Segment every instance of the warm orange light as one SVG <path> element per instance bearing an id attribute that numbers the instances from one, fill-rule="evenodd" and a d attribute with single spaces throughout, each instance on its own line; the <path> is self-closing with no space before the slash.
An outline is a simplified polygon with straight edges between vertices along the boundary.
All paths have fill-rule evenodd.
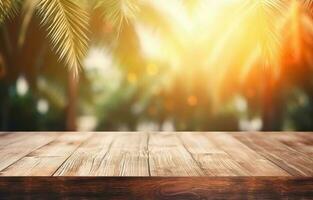
<path id="1" fill-rule="evenodd" d="M 313 37 L 313 24 L 311 19 L 300 6 L 299 1 L 295 0 L 286 1 L 272 0 L 202 0 L 192 4 L 192 12 L 184 7 L 180 0 L 163 0 L 151 1 L 163 14 L 165 19 L 168 19 L 167 26 L 149 30 L 142 23 L 138 32 L 144 32 L 140 38 L 144 52 L 148 52 L 149 58 L 160 61 L 168 66 L 166 74 L 168 80 L 179 74 L 183 74 L 184 84 L 191 86 L 195 80 L 201 79 L 202 84 L 210 86 L 208 90 L 214 97 L 221 93 L 227 94 L 233 91 L 225 91 L 224 85 L 232 85 L 235 80 L 239 84 L 257 84 L 258 80 L 251 79 L 251 75 L 260 77 L 264 76 L 264 70 L 276 80 L 283 76 L 283 66 L 288 61 L 286 55 L 293 58 L 297 61 L 301 60 L 303 56 L 309 56 L 304 51 L 303 42 L 304 36 L 310 42 Z M 149 64 L 146 69 L 147 74 L 152 76 L 160 73 L 155 65 Z M 187 100 L 189 106 L 196 106 L 198 99 L 194 96 L 190 96 Z M 309 36 L 304 35 L 304 29 L 309 31 Z M 159 24 L 164 25 L 160 20 Z"/>
<path id="2" fill-rule="evenodd" d="M 192 95 L 187 98 L 187 102 L 189 106 L 196 106 L 198 103 L 198 98 L 196 96 Z"/>

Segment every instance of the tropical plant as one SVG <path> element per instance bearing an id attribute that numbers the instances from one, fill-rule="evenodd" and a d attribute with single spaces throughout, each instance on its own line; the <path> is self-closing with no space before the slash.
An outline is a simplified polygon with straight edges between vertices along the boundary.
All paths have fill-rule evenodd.
<path id="1" fill-rule="evenodd" d="M 17 1 L 7 0 L 2 0 L 0 3 L 0 24 L 2 24 L 3 23 L 5 19 L 9 18 L 13 18 L 14 15 L 17 11 Z"/>
<path id="2" fill-rule="evenodd" d="M 88 43 L 88 27 L 89 13 L 87 12 L 86 5 L 83 1 L 71 0 L 35 0 L 35 3 L 32 4 L 38 12 L 41 19 L 41 23 L 47 30 L 47 34 L 50 39 L 51 46 L 58 56 L 60 60 L 63 60 L 68 67 L 73 73 L 75 75 L 77 75 L 82 65 L 82 60 L 86 54 Z M 129 18 L 134 18 L 136 12 L 138 12 L 138 2 L 135 0 L 106 0 L 104 1 L 97 1 L 95 8 L 99 8 L 103 10 L 103 16 L 114 25 L 116 25 L 121 28 L 123 21 L 128 22 Z M 0 25 L 4 23 L 4 21 L 10 19 L 12 20 L 19 10 L 23 1 L 15 0 L 1 0 L 0 5 Z"/>
<path id="3" fill-rule="evenodd" d="M 290 20 L 290 10 L 294 2 L 311 16 L 313 0 L 257 0 L 245 1 L 185 0 L 170 1 L 165 4 L 174 4 L 178 9 L 176 14 L 181 16 L 184 21 L 175 21 L 177 16 L 168 16 L 163 14 L 167 12 L 161 4 L 167 1 L 115 0 L 95 0 L 91 1 L 77 0 L 0 0 L 0 26 L 5 29 L 4 24 L 23 13 L 21 26 L 20 37 L 17 42 L 22 45 L 27 31 L 27 20 L 29 16 L 24 13 L 37 14 L 44 31 L 49 38 L 51 48 L 57 56 L 70 71 L 69 77 L 80 73 L 84 77 L 84 69 L 81 68 L 83 59 L 88 49 L 88 44 L 93 42 L 99 45 L 94 36 L 98 30 L 98 37 L 105 41 L 104 46 L 111 49 L 114 59 L 124 74 L 121 92 L 131 82 L 137 80 L 136 90 L 130 100 L 133 103 L 123 102 L 129 107 L 140 99 L 143 93 L 151 87 L 163 87 L 159 82 L 151 81 L 147 84 L 145 74 L 148 66 L 161 65 L 151 58 L 147 58 L 142 54 L 141 28 L 154 32 L 166 52 L 162 52 L 162 65 L 167 67 L 167 73 L 158 73 L 159 81 L 163 77 L 171 82 L 170 87 L 160 91 L 164 97 L 162 104 L 166 106 L 168 100 L 175 100 L 176 110 L 165 110 L 159 112 L 168 112 L 182 124 L 193 120 L 188 120 L 185 115 L 194 113 L 196 117 L 207 118 L 216 107 L 215 102 L 221 102 L 222 94 L 231 97 L 239 91 L 249 99 L 244 89 L 255 91 L 262 87 L 260 94 L 261 103 L 264 115 L 263 121 L 267 127 L 266 121 L 273 122 L 276 105 L 272 102 L 277 96 L 281 96 L 280 73 L 283 73 L 281 49 L 288 49 L 285 42 L 287 34 L 292 44 L 300 44 L 302 40 L 294 27 L 305 26 L 310 20 L 294 17 Z M 216 15 L 222 20 L 212 25 L 207 21 L 200 25 L 192 19 L 196 14 L 197 5 L 207 4 L 211 6 L 217 6 L 224 3 L 229 5 L 223 7 L 221 13 L 212 11 L 198 18 Z M 68 93 L 71 99 L 75 98 L 76 83 L 70 77 L 67 81 L 69 88 Z M 195 106 L 189 106 L 188 102 L 193 105 L 199 103 L 208 109 L 198 113 Z M 14 68 L 21 73 L 25 73 L 25 68 L 18 70 L 14 62 L 7 62 L 8 68 Z M 153 111 L 149 108 L 162 103 L 151 100 L 151 105 L 147 105 L 146 112 Z M 98 23 L 100 16 L 103 23 L 99 26 L 95 25 L 89 27 L 89 23 Z M 0 49 L 2 59 L 6 62 L 7 56 L 2 53 L 7 49 Z M 180 70 L 171 69 L 171 63 L 180 66 Z M 300 55 L 301 51 L 291 47 L 295 54 Z M 201 80 L 196 80 L 191 76 L 202 76 Z M 15 30 L 10 30 L 7 34 L 11 37 Z M 37 80 L 37 75 L 31 75 L 31 79 Z M 290 30 L 281 27 L 292 25 Z M 55 73 L 49 68 L 46 73 Z M 240 47 L 234 51 L 234 46 Z M 172 98 L 179 95 L 181 98 Z M 151 94 L 150 99 L 155 98 Z M 13 47 L 14 51 L 20 52 Z M 109 32 L 105 34 L 100 31 Z M 151 49 L 155 47 L 148 45 Z M 187 110 L 186 114 L 181 112 Z"/>
<path id="4" fill-rule="evenodd" d="M 0 23 L 2 40 L 0 41 L 2 47 L 0 51 L 1 60 L 0 65 L 1 74 L 6 73 L 4 78 L 1 82 L 6 82 L 5 93 L 2 97 L 6 99 L 8 95 L 7 89 L 13 84 L 20 74 L 25 77 L 30 84 L 33 91 L 41 90 L 46 97 L 50 99 L 49 91 L 37 86 L 37 80 L 39 76 L 37 63 L 41 63 L 46 66 L 41 70 L 41 79 L 46 78 L 45 82 L 49 82 L 50 87 L 54 87 L 50 84 L 56 84 L 55 80 L 59 79 L 60 84 L 68 84 L 67 94 L 58 94 L 57 96 L 68 99 L 68 104 L 66 109 L 69 117 L 67 121 L 69 129 L 74 129 L 75 114 L 77 98 L 78 98 L 77 89 L 78 82 L 73 79 L 79 74 L 83 76 L 82 61 L 87 51 L 88 39 L 89 20 L 88 5 L 90 9 L 98 8 L 102 10 L 104 19 L 111 23 L 120 19 L 119 28 L 122 26 L 122 21 L 127 21 L 131 11 L 124 12 L 124 1 L 110 1 L 97 1 L 95 5 L 91 2 L 71 0 L 27 0 L 23 1 L 17 0 L 0 0 Z M 54 62 L 54 56 L 47 56 L 46 42 L 41 37 L 41 31 L 37 32 L 33 30 L 33 24 L 38 23 L 37 16 L 39 17 L 40 23 L 46 30 L 46 34 L 50 40 L 50 45 L 57 55 L 59 60 L 62 60 L 61 65 L 65 65 L 70 70 L 69 74 L 60 72 L 58 69 L 50 69 L 50 66 L 56 65 Z M 34 34 L 30 41 L 24 41 L 28 34 Z M 104 7 L 110 5 L 110 9 Z M 63 75 L 69 78 L 63 79 Z M 128 2 L 127 6 L 132 6 Z M 38 15 L 33 17 L 36 12 Z M 3 109 L 4 112 L 9 109 Z M 133 1 L 134 7 L 136 2 Z M 4 108 L 7 105 L 3 104 Z"/>
<path id="5" fill-rule="evenodd" d="M 263 124 L 263 130 L 281 130 L 283 106 L 284 106 L 283 97 L 285 86 L 289 79 L 305 69 L 310 69 L 311 63 L 306 61 L 312 59 L 312 50 L 307 46 L 313 44 L 308 44 L 309 38 L 313 36 L 310 30 L 312 26 L 312 20 L 309 16 L 312 10 L 312 1 L 299 1 L 295 0 L 287 1 L 279 1 L 265 0 L 263 1 L 256 1 L 258 4 L 258 12 L 253 11 L 252 13 L 259 13 L 259 17 L 256 21 L 260 24 L 261 30 L 257 30 L 254 42 L 258 43 L 260 49 L 258 54 L 257 49 L 249 51 L 249 54 L 244 57 L 244 61 L 240 70 L 243 75 L 238 77 L 244 83 L 241 85 L 250 90 L 258 91 L 258 87 L 262 89 L 258 96 L 261 100 L 260 104 Z M 297 67 L 287 64 L 291 57 L 295 57 L 302 62 L 302 67 Z M 307 73 L 302 74 L 300 79 L 304 80 L 312 75 L 311 70 L 306 70 Z M 288 83 L 300 86 L 299 82 Z M 306 87 L 311 87 L 308 81 Z M 257 97 L 252 100 L 257 103 Z M 303 42 L 307 43 L 305 48 Z M 288 48 L 288 54 L 285 53 Z M 255 88 L 251 89 L 254 84 Z M 251 14 L 248 18 L 251 19 Z M 302 54 L 300 59 L 300 54 Z"/>

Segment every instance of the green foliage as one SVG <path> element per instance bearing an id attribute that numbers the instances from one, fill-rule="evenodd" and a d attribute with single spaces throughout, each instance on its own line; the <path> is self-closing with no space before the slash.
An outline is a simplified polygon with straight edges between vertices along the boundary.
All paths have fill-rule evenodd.
<path id="1" fill-rule="evenodd" d="M 21 7 L 15 0 L 0 0 L 0 24 L 7 19 L 12 19 L 19 12 L 19 8 L 25 8 L 26 2 L 31 2 L 29 15 L 33 15 L 32 9 L 38 12 L 39 17 L 29 17 L 32 30 L 21 21 L 5 24 L 3 30 L 7 28 L 8 41 L 14 41 L 22 33 L 13 31 L 25 29 L 24 40 L 26 45 L 19 51 L 12 45 L 14 59 L 25 53 L 21 62 L 7 62 L 7 74 L 16 73 L 9 84 L 14 85 L 15 76 L 25 76 L 30 83 L 31 96 L 21 97 L 16 96 L 9 100 L 12 104 L 7 113 L 13 113 L 9 118 L 10 126 L 22 130 L 47 129 L 64 129 L 64 125 L 67 102 L 67 74 L 64 68 L 55 68 L 57 59 L 51 55 L 56 54 L 63 61 L 61 65 L 67 66 L 76 76 L 80 70 L 80 81 L 79 112 L 86 114 L 86 109 L 81 106 L 83 101 L 89 98 L 94 100 L 87 105 L 89 115 L 97 115 L 98 125 L 98 130 L 116 130 L 122 128 L 136 130 L 140 124 L 150 122 L 156 124 L 160 127 L 168 120 L 176 130 L 238 130 L 239 118 L 235 109 L 218 112 L 212 98 L 214 89 L 221 90 L 225 87 L 217 87 L 217 83 L 226 80 L 232 85 L 223 91 L 227 97 L 243 92 L 238 89 L 236 75 L 231 68 L 241 65 L 246 56 L 234 51 L 229 57 L 222 58 L 226 61 L 235 58 L 240 61 L 228 65 L 220 65 L 215 69 L 221 69 L 222 77 L 213 71 L 195 71 L 207 63 L 201 63 L 212 55 L 215 59 L 207 65 L 212 66 L 227 50 L 231 51 L 235 43 L 228 42 L 227 37 L 232 38 L 241 36 L 236 30 L 239 22 L 247 23 L 252 37 L 244 37 L 249 44 L 246 48 L 251 48 L 251 55 L 257 45 L 263 52 L 262 60 L 270 61 L 274 54 L 273 50 L 280 46 L 281 34 L 275 25 L 285 13 L 286 5 L 293 0 L 258 0 L 244 1 L 239 13 L 234 13 L 235 18 L 221 14 L 220 17 L 229 18 L 231 27 L 221 24 L 221 29 L 215 31 L 222 34 L 226 33 L 226 39 L 222 41 L 220 50 L 213 54 L 210 49 L 206 49 L 209 55 L 199 55 L 198 51 L 210 43 L 219 44 L 219 41 L 214 41 L 214 35 L 205 34 L 203 42 L 198 44 L 191 40 L 192 45 L 188 44 L 184 37 L 179 37 L 177 33 L 185 30 L 175 30 L 175 21 L 171 19 L 151 1 L 129 0 L 25 0 Z M 82 5 L 87 2 L 93 10 L 91 21 L 92 31 L 98 30 L 105 43 L 101 46 L 112 53 L 112 61 L 109 65 L 123 74 L 120 83 L 115 77 L 107 80 L 103 76 L 112 76 L 109 69 L 103 73 L 95 72 L 98 77 L 87 77 L 90 69 L 86 66 L 85 70 L 80 68 L 88 47 L 89 14 Z M 161 64 L 144 56 L 141 46 L 140 26 L 144 26 L 147 30 L 166 43 L 174 50 L 181 62 L 177 64 L 184 66 L 178 76 L 183 78 L 175 83 L 174 72 L 170 72 L 171 65 L 164 59 Z M 294 125 L 297 129 L 311 130 L 310 121 L 312 114 L 312 104 L 298 111 L 295 109 L 292 118 L 300 126 Z M 259 115 L 259 95 L 256 91 L 254 95 L 242 94 L 248 102 L 253 97 L 253 105 L 249 102 L 249 112 L 255 109 L 254 115 Z M 52 108 L 48 113 L 40 115 L 36 110 L 36 102 L 40 97 L 48 101 Z M 52 54 L 48 49 L 46 53 L 32 54 L 28 52 L 41 52 L 48 47 L 45 40 L 33 34 L 42 30 L 47 32 L 53 50 Z M 190 16 L 200 0 L 182 0 L 183 5 L 190 9 Z M 302 3 L 306 9 L 312 9 L 312 0 L 294 0 Z M 83 82 L 85 77 L 89 83 L 102 83 L 95 88 L 89 87 Z M 248 90 L 258 91 L 254 84 L 245 84 Z M 150 64 L 155 65 L 157 70 L 151 74 L 148 68 Z M 108 88 L 109 82 L 119 82 L 113 89 Z M 197 98 L 196 103 L 189 103 L 190 96 Z M 23 21 L 26 15 L 17 15 L 16 19 Z M 299 117 L 307 110 L 306 121 Z M 23 62 L 26 57 L 37 61 L 31 62 Z M 44 28 L 38 31 L 38 25 L 40 21 Z M 248 78 L 255 79 L 250 73 L 246 73 Z M 196 77 L 197 80 L 189 79 L 188 75 Z M 303 85 L 309 82 L 303 80 Z M 98 45 L 93 36 L 92 40 Z M 3 94 L 0 99 L 5 99 Z M 162 79 L 167 80 L 163 84 Z M 257 82 L 262 84 L 262 80 Z"/>

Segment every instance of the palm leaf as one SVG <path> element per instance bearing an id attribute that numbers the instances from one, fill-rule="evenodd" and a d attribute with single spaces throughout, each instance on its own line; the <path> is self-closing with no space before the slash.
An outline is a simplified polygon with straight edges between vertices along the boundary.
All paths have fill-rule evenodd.
<path id="1" fill-rule="evenodd" d="M 303 4 L 307 7 L 310 8 L 312 8 L 313 2 L 313 0 L 302 0 Z"/>
<path id="2" fill-rule="evenodd" d="M 279 31 L 277 26 L 280 21 L 286 13 L 287 6 L 286 1 L 282 0 L 254 0 L 252 4 L 254 11 L 252 12 L 256 14 L 256 20 L 258 23 L 258 28 L 257 39 L 261 48 L 261 51 L 267 63 L 273 61 L 277 55 L 275 55 L 278 51 L 281 44 L 281 35 Z"/>
<path id="3" fill-rule="evenodd" d="M 302 0 L 302 2 L 305 8 L 310 11 L 313 12 L 313 0 Z"/>
<path id="4" fill-rule="evenodd" d="M 7 18 L 11 19 L 17 13 L 18 1 L 14 0 L 1 0 L 0 3 L 0 24 L 2 24 Z"/>
<path id="5" fill-rule="evenodd" d="M 118 26 L 118 28 L 122 28 L 121 27 L 124 22 L 128 23 L 127 22 L 132 19 L 135 18 L 136 14 L 139 10 L 139 1 L 137 0 L 101 0 L 97 5 L 97 7 L 103 10 L 103 14 L 106 20 L 107 20 L 115 26 Z"/>
<path id="6" fill-rule="evenodd" d="M 47 28 L 51 43 L 53 48 L 59 56 L 60 59 L 65 61 L 69 68 L 74 74 L 74 75 L 78 75 L 78 72 L 81 66 L 82 60 L 86 53 L 87 49 L 88 38 L 86 37 L 87 31 L 88 17 L 84 9 L 80 7 L 76 0 L 41 0 L 38 4 L 39 13 L 42 18 L 41 21 L 43 25 Z"/>

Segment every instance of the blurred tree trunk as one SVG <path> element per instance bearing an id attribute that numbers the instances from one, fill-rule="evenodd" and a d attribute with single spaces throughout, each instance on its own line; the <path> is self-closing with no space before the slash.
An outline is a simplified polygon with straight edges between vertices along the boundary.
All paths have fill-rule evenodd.
<path id="1" fill-rule="evenodd" d="M 12 83 L 15 77 L 10 72 L 14 71 L 11 66 L 17 66 L 18 59 L 13 55 L 14 45 L 14 41 L 13 43 L 11 38 L 15 36 L 9 32 L 10 28 L 14 30 L 16 30 L 16 25 L 13 23 L 9 25 L 11 26 L 5 25 L 9 28 L 4 27 L 1 28 L 0 33 L 0 58 L 1 56 L 0 63 L 0 93 L 1 103 L 0 107 L 1 111 L 1 125 L 0 129 L 6 131 L 10 129 L 9 123 L 10 119 L 10 86 Z"/>
<path id="2" fill-rule="evenodd" d="M 66 127 L 67 131 L 76 131 L 77 129 L 76 119 L 77 115 L 76 111 L 77 107 L 77 92 L 78 80 L 74 77 L 73 73 L 69 71 L 68 74 L 68 101 L 66 117 Z"/>
<path id="3" fill-rule="evenodd" d="M 262 131 L 277 131 L 281 130 L 282 126 L 283 110 L 283 103 L 281 95 L 281 88 L 280 81 L 275 79 L 273 73 L 272 74 L 270 70 L 265 70 L 264 75 L 264 79 L 262 85 L 263 87 L 261 103 L 262 103 Z"/>
<path id="4" fill-rule="evenodd" d="M 8 128 L 9 120 L 9 111 L 10 105 L 9 94 L 9 90 L 8 85 L 4 83 L 2 88 L 0 85 L 1 91 L 1 109 L 1 118 L 0 116 L 1 122 L 0 129 L 3 131 L 7 131 L 9 127 Z"/>

